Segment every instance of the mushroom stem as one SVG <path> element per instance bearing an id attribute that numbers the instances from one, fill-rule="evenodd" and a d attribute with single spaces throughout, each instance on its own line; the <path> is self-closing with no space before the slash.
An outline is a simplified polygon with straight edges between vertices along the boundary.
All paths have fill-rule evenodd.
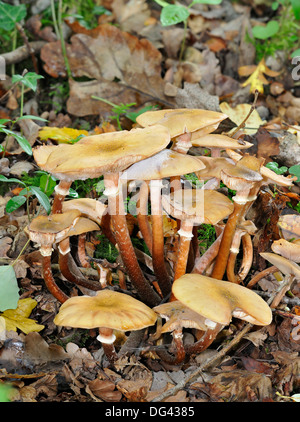
<path id="1" fill-rule="evenodd" d="M 105 354 L 110 363 L 113 364 L 118 359 L 118 355 L 117 354 L 114 346 L 115 336 L 113 333 L 113 329 L 103 327 L 99 328 L 99 335 L 97 336 L 97 340 L 101 342 L 102 347 Z"/>
<path id="2" fill-rule="evenodd" d="M 177 262 L 175 268 L 174 281 L 186 273 L 186 269 L 188 258 L 191 241 L 193 234 L 193 223 L 191 223 L 187 220 L 181 220 L 181 227 L 178 232 L 180 236 L 178 255 Z"/>
<path id="3" fill-rule="evenodd" d="M 148 203 L 149 191 L 149 187 L 147 182 L 143 181 L 140 187 L 139 195 L 137 203 L 137 218 L 139 227 L 144 240 L 151 254 L 152 252 L 152 244 L 153 240 L 152 237 L 152 233 L 148 218 Z"/>
<path id="4" fill-rule="evenodd" d="M 227 264 L 227 277 L 229 281 L 239 284 L 243 281 L 251 268 L 253 257 L 253 247 L 251 239 L 251 236 L 243 231 L 238 229 L 235 233 L 231 248 L 230 253 Z M 243 245 L 243 255 L 242 264 L 240 269 L 237 275 L 235 272 L 236 258 L 239 252 L 241 240 Z"/>
<path id="5" fill-rule="evenodd" d="M 46 286 L 49 291 L 59 302 L 64 303 L 69 297 L 60 289 L 56 283 L 52 274 L 51 265 L 51 254 L 49 255 L 42 255 L 43 259 L 42 260 L 43 275 Z"/>
<path id="6" fill-rule="evenodd" d="M 90 264 L 87 258 L 85 249 L 86 237 L 86 233 L 83 233 L 78 236 L 78 250 L 77 252 L 80 263 L 83 268 L 87 268 L 90 267 Z"/>
<path id="7" fill-rule="evenodd" d="M 276 272 L 278 272 L 278 268 L 276 266 L 272 266 L 265 269 L 259 273 L 254 276 L 249 282 L 247 285 L 247 288 L 251 288 L 250 289 L 255 285 L 263 278 L 267 276 Z"/>
<path id="8" fill-rule="evenodd" d="M 184 360 L 186 355 L 185 348 L 183 344 L 183 337 L 182 330 L 180 327 L 179 329 L 175 329 L 172 333 L 173 339 L 173 344 L 175 348 L 175 355 L 171 355 L 168 351 L 164 350 L 157 350 L 156 352 L 161 359 L 165 362 L 172 365 L 177 365 L 183 362 Z"/>
<path id="9" fill-rule="evenodd" d="M 228 218 L 223 234 L 221 241 L 220 247 L 218 253 L 211 277 L 222 280 L 227 265 L 227 261 L 230 253 L 230 249 L 234 235 L 237 224 L 240 218 L 242 217 L 244 209 L 244 204 L 240 204 L 236 202 L 234 204 L 234 210 Z"/>
<path id="10" fill-rule="evenodd" d="M 95 291 L 101 290 L 101 285 L 98 283 L 94 283 L 90 281 L 83 276 L 76 275 L 69 267 L 73 266 L 74 270 L 80 274 L 81 274 L 80 270 L 77 267 L 70 253 L 70 246 L 69 237 L 66 238 L 59 243 L 59 267 L 62 274 L 67 280 L 75 284 L 89 289 Z"/>
<path id="11" fill-rule="evenodd" d="M 202 256 L 196 259 L 194 267 L 192 271 L 192 273 L 203 274 L 208 267 L 213 261 L 216 257 L 218 253 L 220 247 L 221 241 L 223 234 L 223 230 L 222 232 L 217 238 L 214 242 L 206 251 Z"/>
<path id="12" fill-rule="evenodd" d="M 130 279 L 142 300 L 150 306 L 156 306 L 160 302 L 160 298 L 156 292 L 151 287 L 149 282 L 145 278 L 142 272 L 133 248 L 127 225 L 124 206 L 122 189 L 115 196 L 109 195 L 108 198 L 108 208 L 114 229 L 115 237 L 124 265 L 126 268 Z M 105 187 L 114 187 L 117 191 L 119 183 L 119 175 L 115 173 L 104 174 Z"/>
<path id="13" fill-rule="evenodd" d="M 167 271 L 166 267 L 164 249 L 163 215 L 162 208 L 161 198 L 161 194 L 162 180 L 151 180 L 150 183 L 151 216 L 152 224 L 152 237 L 153 241 L 152 246 L 152 260 L 154 273 L 157 278 L 158 284 L 163 295 L 164 298 L 169 294 L 171 290 L 171 286 L 170 277 Z"/>
<path id="14" fill-rule="evenodd" d="M 274 296 L 272 302 L 270 305 L 271 308 L 276 308 L 279 304 L 287 291 L 291 289 L 290 288 L 293 282 L 294 282 L 295 276 L 292 274 L 288 276 L 286 276 L 284 281 L 280 287 L 278 292 L 275 294 L 275 298 Z"/>
<path id="15" fill-rule="evenodd" d="M 186 354 L 190 355 L 197 354 L 207 349 L 213 342 L 216 338 L 219 332 L 223 329 L 223 325 L 219 324 L 215 324 L 217 325 L 213 328 L 209 329 L 206 331 L 204 333 L 198 341 L 192 345 L 187 346 L 185 347 L 186 353 Z"/>
<path id="16" fill-rule="evenodd" d="M 60 180 L 59 184 L 55 187 L 55 193 L 54 200 L 52 206 L 52 213 L 54 214 L 58 213 L 62 213 L 62 204 L 64 200 L 64 198 L 68 195 L 72 182 L 64 181 L 65 180 Z"/>

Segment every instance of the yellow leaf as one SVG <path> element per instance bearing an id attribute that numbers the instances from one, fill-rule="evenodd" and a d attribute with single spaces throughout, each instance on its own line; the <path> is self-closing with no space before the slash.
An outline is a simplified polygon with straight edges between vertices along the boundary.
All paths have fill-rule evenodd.
<path id="1" fill-rule="evenodd" d="M 266 66 L 263 58 L 257 66 L 243 66 L 238 69 L 239 76 L 243 76 L 252 75 L 241 85 L 244 87 L 250 84 L 250 92 L 254 93 L 257 89 L 260 93 L 264 93 L 264 85 L 269 84 L 269 81 L 265 78 L 264 74 L 273 77 L 279 76 L 280 72 L 273 71 Z"/>
<path id="2" fill-rule="evenodd" d="M 235 108 L 231 108 L 228 103 L 224 102 L 220 104 L 220 108 L 223 113 L 228 115 L 228 116 L 238 127 L 246 117 L 250 111 L 251 105 L 247 104 L 238 104 Z M 252 135 L 256 133 L 259 127 L 265 123 L 260 117 L 257 111 L 258 110 L 254 110 L 246 122 L 246 128 L 242 129 L 245 134 Z"/>
<path id="3" fill-rule="evenodd" d="M 37 304 L 36 300 L 29 298 L 21 299 L 18 301 L 18 305 L 16 309 L 9 309 L 4 311 L 1 315 L 1 320 L 3 325 L 3 318 L 5 323 L 5 329 L 8 331 L 17 331 L 17 328 L 24 332 L 26 334 L 33 331 L 37 332 L 41 331 L 45 326 L 38 324 L 32 319 L 28 318 L 33 310 Z"/>
<path id="4" fill-rule="evenodd" d="M 164 214 L 163 217 L 163 227 L 164 237 L 170 237 L 175 235 L 177 231 L 177 224 L 176 220 L 172 219 L 168 217 Z M 148 219 L 151 226 L 151 216 L 148 216 Z"/>
<path id="5" fill-rule="evenodd" d="M 78 136 L 82 135 L 86 136 L 89 134 L 88 131 L 84 130 L 79 130 L 71 128 L 65 128 L 67 127 L 62 128 L 54 127 L 44 127 L 39 130 L 39 139 L 45 141 L 49 139 L 59 142 L 57 143 L 72 143 Z"/>

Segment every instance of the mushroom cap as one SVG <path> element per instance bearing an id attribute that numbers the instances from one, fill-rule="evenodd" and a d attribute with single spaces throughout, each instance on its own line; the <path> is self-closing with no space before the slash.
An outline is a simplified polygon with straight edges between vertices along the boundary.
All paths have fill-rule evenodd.
<path id="1" fill-rule="evenodd" d="M 202 169 L 206 166 L 200 160 L 192 156 L 179 153 L 170 149 L 166 149 L 152 156 L 134 164 L 122 173 L 121 179 L 130 180 L 156 180 L 175 176 L 179 176 L 197 171 Z"/>
<path id="2" fill-rule="evenodd" d="M 284 275 L 289 276 L 293 275 L 294 276 L 298 279 L 300 279 L 300 267 L 294 262 L 282 256 L 276 254 L 274 253 L 264 252 L 259 254 L 261 255 L 261 256 L 279 269 Z"/>
<path id="3" fill-rule="evenodd" d="M 148 111 L 138 116 L 136 120 L 138 124 L 144 127 L 156 124 L 162 125 L 168 128 L 172 139 L 173 138 L 187 132 L 194 132 L 205 127 L 219 123 L 228 117 L 228 116 L 222 113 L 208 110 L 196 109 L 168 109 L 164 110 Z"/>
<path id="4" fill-rule="evenodd" d="M 228 136 L 219 134 L 210 134 L 203 136 L 199 136 L 196 131 L 191 137 L 191 142 L 194 147 L 218 148 L 223 149 L 231 148 L 232 149 L 245 149 L 249 148 L 254 145 L 245 141 L 239 141 Z"/>
<path id="5" fill-rule="evenodd" d="M 227 167 L 220 171 L 221 179 L 227 187 L 233 190 L 242 190 L 246 188 L 251 187 L 256 182 L 260 182 L 263 178 L 261 174 L 257 170 L 253 170 L 249 165 L 243 165 L 240 161 L 233 167 Z M 257 159 L 254 156 L 253 159 Z M 254 165 L 251 167 L 255 167 Z"/>
<path id="6" fill-rule="evenodd" d="M 101 225 L 102 216 L 107 212 L 107 206 L 101 202 L 95 199 L 89 198 L 77 198 L 79 199 L 74 199 L 63 202 L 62 207 L 63 213 L 73 209 L 79 210 L 83 216 L 87 217 L 92 220 Z"/>
<path id="7" fill-rule="evenodd" d="M 73 236 L 77 236 L 83 233 L 91 232 L 92 231 L 96 231 L 100 230 L 100 228 L 98 224 L 92 220 L 88 218 L 84 217 L 79 217 L 75 224 L 70 229 L 67 234 L 67 237 Z"/>
<path id="8" fill-rule="evenodd" d="M 203 163 L 205 166 L 205 168 L 200 170 L 196 172 L 196 174 L 199 179 L 206 180 L 214 177 L 220 179 L 221 177 L 221 172 L 224 168 L 228 167 L 230 168 L 235 166 L 235 162 L 232 160 L 228 158 L 224 157 L 212 157 L 202 156 L 198 158 L 197 156 L 194 158 L 200 159 Z"/>
<path id="9" fill-rule="evenodd" d="M 50 245 L 59 241 L 68 236 L 68 233 L 78 220 L 81 214 L 79 210 L 72 210 L 67 212 L 59 214 L 54 214 L 47 216 L 42 215 L 37 217 L 32 220 L 28 227 L 28 233 L 30 240 L 39 244 L 42 246 L 45 245 Z"/>
<path id="10" fill-rule="evenodd" d="M 59 179 L 68 181 L 99 177 L 105 173 L 122 171 L 136 162 L 155 154 L 166 147 L 170 141 L 170 136 L 168 130 L 160 124 L 143 129 L 139 128 L 128 131 L 122 131 L 112 132 L 89 136 L 82 139 L 75 144 L 62 144 L 55 146 L 41 146 L 34 149 L 33 154 L 38 166 L 44 170 L 49 172 Z"/>
<path id="11" fill-rule="evenodd" d="M 187 274 L 175 280 L 172 287 L 172 291 L 177 300 L 179 300 L 192 310 L 209 319 L 223 325 L 228 325 L 232 318 L 232 316 L 243 319 L 256 325 L 269 325 L 272 320 L 272 311 L 266 302 L 257 294 L 251 290 L 243 286 L 226 281 L 220 280 L 197 274 Z"/>
<path id="12" fill-rule="evenodd" d="M 295 243 L 288 241 L 284 239 L 281 239 L 274 241 L 271 246 L 271 248 L 273 252 L 282 256 L 288 259 L 297 263 L 299 263 L 300 261 L 300 244 Z"/>
<path id="13" fill-rule="evenodd" d="M 264 166 L 261 166 L 260 172 L 263 177 L 263 181 L 267 183 L 274 183 L 281 186 L 292 186 L 294 181 L 297 179 L 288 177 L 276 174 L 275 172 L 268 168 Z M 226 152 L 230 158 L 237 162 L 239 161 L 244 157 L 236 151 L 230 149 L 226 149 Z"/>
<path id="14" fill-rule="evenodd" d="M 155 324 L 157 317 L 156 313 L 142 302 L 126 294 L 105 289 L 100 291 L 94 296 L 79 296 L 73 297 L 65 301 L 60 308 L 59 312 L 54 319 L 54 323 L 58 325 L 89 329 L 96 328 L 109 328 L 122 331 L 138 330 Z"/>
<path id="15" fill-rule="evenodd" d="M 171 302 L 161 304 L 153 308 L 154 311 L 167 320 L 167 322 L 163 325 L 161 329 L 161 333 L 171 332 L 171 331 L 182 328 L 195 328 L 200 330 L 205 331 L 210 327 L 205 324 L 206 318 L 200 315 L 189 308 L 180 301 L 176 300 Z"/>
<path id="16" fill-rule="evenodd" d="M 173 217 L 183 220 L 188 220 L 195 224 L 210 224 L 214 225 L 230 215 L 234 209 L 234 205 L 228 197 L 217 191 L 206 189 L 178 189 L 170 194 L 162 195 L 162 204 L 165 211 Z"/>

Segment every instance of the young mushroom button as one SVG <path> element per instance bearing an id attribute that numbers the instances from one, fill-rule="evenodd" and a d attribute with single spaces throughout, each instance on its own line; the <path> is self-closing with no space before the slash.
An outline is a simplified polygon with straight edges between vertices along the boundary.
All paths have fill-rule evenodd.
<path id="1" fill-rule="evenodd" d="M 108 359 L 112 364 L 117 358 L 117 354 L 113 343 L 115 339 L 114 330 L 126 332 L 127 331 L 139 330 L 154 325 L 157 319 L 157 314 L 150 308 L 143 303 L 128 295 L 110 290 L 101 290 L 94 296 L 83 296 L 73 297 L 67 300 L 61 307 L 58 314 L 54 317 L 54 323 L 59 326 L 66 326 L 76 328 L 84 328 L 86 329 L 99 328 L 99 335 L 97 338 L 102 344 L 103 349 Z"/>

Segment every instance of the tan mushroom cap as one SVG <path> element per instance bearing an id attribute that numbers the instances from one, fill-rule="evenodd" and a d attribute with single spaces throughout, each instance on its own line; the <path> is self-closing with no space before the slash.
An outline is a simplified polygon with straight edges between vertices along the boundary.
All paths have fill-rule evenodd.
<path id="1" fill-rule="evenodd" d="M 105 133 L 98 135 L 89 136 L 82 139 L 73 145 L 67 144 L 61 144 L 57 146 L 41 146 L 34 149 L 33 154 L 38 166 L 44 170 L 49 172 L 59 179 L 68 181 L 77 180 L 84 180 L 88 178 L 96 178 L 108 172 L 117 172 L 122 171 L 136 162 L 155 154 L 165 148 L 170 141 L 170 136 L 168 131 L 164 126 L 156 125 L 150 128 L 140 129 L 133 129 L 129 131 L 121 131 Z"/>
<path id="2" fill-rule="evenodd" d="M 212 178 L 216 178 L 220 179 L 221 177 L 221 171 L 226 167 L 230 167 L 228 168 L 234 167 L 235 163 L 234 161 L 228 158 L 224 157 L 212 157 L 203 156 L 199 157 L 194 157 L 201 160 L 205 166 L 205 168 L 200 170 L 196 172 L 196 174 L 199 179 L 206 180 Z"/>
<path id="3" fill-rule="evenodd" d="M 79 210 L 72 210 L 67 212 L 59 214 L 54 214 L 47 216 L 42 215 L 37 217 L 32 220 L 28 227 L 28 233 L 30 240 L 39 244 L 42 246 L 45 245 L 50 245 L 59 241 L 66 237 L 68 233 L 78 220 L 81 214 Z"/>
<path id="4" fill-rule="evenodd" d="M 204 136 L 200 136 L 195 133 L 193 133 L 191 137 L 191 142 L 194 147 L 218 148 L 223 149 L 231 148 L 232 149 L 245 149 L 249 148 L 254 145 L 245 141 L 239 141 L 228 136 L 219 134 L 209 134 Z"/>
<path id="5" fill-rule="evenodd" d="M 228 197 L 217 191 L 206 189 L 179 189 L 170 194 L 162 196 L 162 204 L 165 211 L 174 218 L 178 218 L 182 220 L 188 220 L 195 224 L 209 224 L 214 225 L 226 218 L 233 212 L 234 205 Z"/>
<path id="6" fill-rule="evenodd" d="M 127 331 L 138 330 L 155 324 L 157 317 L 156 313 L 142 302 L 126 294 L 109 290 L 101 290 L 94 296 L 81 296 L 73 297 L 64 302 L 54 320 L 55 324 L 61 326 L 68 326 L 76 328 L 83 328 L 87 329 L 98 328 L 109 328 L 122 331 Z"/>
<path id="7" fill-rule="evenodd" d="M 263 177 L 263 181 L 266 183 L 273 183 L 282 186 L 292 186 L 294 181 L 298 178 L 294 177 L 286 177 L 282 175 L 278 175 L 270 169 L 264 166 L 261 166 L 260 171 L 260 172 Z M 237 162 L 239 161 L 244 157 L 236 151 L 230 149 L 226 149 L 226 152 L 230 158 Z"/>
<path id="8" fill-rule="evenodd" d="M 298 279 L 300 279 L 300 267 L 294 262 L 282 256 L 276 254 L 274 253 L 264 252 L 259 254 L 261 255 L 261 256 L 279 269 L 284 275 L 289 276 L 293 275 L 294 276 Z"/>
<path id="9" fill-rule="evenodd" d="M 193 328 L 204 331 L 208 330 L 212 322 L 192 310 L 185 305 L 181 301 L 176 300 L 171 302 L 165 303 L 157 306 L 153 308 L 154 311 L 167 320 L 160 330 L 161 333 L 171 332 L 177 329 L 184 328 Z"/>
<path id="10" fill-rule="evenodd" d="M 73 209 L 80 211 L 82 215 L 91 219 L 100 225 L 101 223 L 102 217 L 107 211 L 107 206 L 101 202 L 95 199 L 89 198 L 77 198 L 79 199 L 74 199 L 63 202 L 62 207 L 64 213 Z"/>
<path id="11" fill-rule="evenodd" d="M 297 263 L 299 263 L 300 261 L 300 244 L 290 242 L 284 239 L 281 239 L 274 241 L 271 246 L 271 248 L 273 252 L 282 256 L 288 259 Z"/>
<path id="12" fill-rule="evenodd" d="M 155 124 L 163 125 L 169 129 L 171 138 L 178 136 L 187 132 L 194 132 L 205 127 L 217 124 L 226 119 L 228 116 L 222 113 L 208 110 L 196 109 L 165 109 L 167 110 L 148 111 L 138 116 L 136 120 L 138 124 L 144 127 L 151 126 Z"/>
<path id="13" fill-rule="evenodd" d="M 129 180 L 157 180 L 174 176 L 179 176 L 197 171 L 202 169 L 206 166 L 201 161 L 201 160 L 189 155 L 185 155 L 169 149 L 166 149 L 144 160 L 137 162 L 124 171 L 120 179 Z"/>
<path id="14" fill-rule="evenodd" d="M 252 156 L 245 156 L 233 167 L 227 167 L 222 170 L 220 174 L 222 180 L 226 186 L 233 190 L 238 190 L 246 188 L 253 185 L 256 182 L 262 181 L 263 177 L 259 172 L 260 166 L 260 161 L 256 157 Z"/>
<path id="15" fill-rule="evenodd" d="M 233 316 L 247 321 L 256 325 L 269 325 L 272 320 L 272 311 L 266 302 L 257 294 L 251 290 L 241 285 L 196 274 L 187 274 L 175 280 L 172 287 L 172 291 L 177 300 L 179 300 L 192 310 L 209 319 L 223 325 L 228 325 Z"/>
<path id="16" fill-rule="evenodd" d="M 83 233 L 91 232 L 92 231 L 96 231 L 100 230 L 100 228 L 98 224 L 92 220 L 88 218 L 84 217 L 79 217 L 75 224 L 70 229 L 67 234 L 67 237 L 73 236 L 77 236 Z"/>

